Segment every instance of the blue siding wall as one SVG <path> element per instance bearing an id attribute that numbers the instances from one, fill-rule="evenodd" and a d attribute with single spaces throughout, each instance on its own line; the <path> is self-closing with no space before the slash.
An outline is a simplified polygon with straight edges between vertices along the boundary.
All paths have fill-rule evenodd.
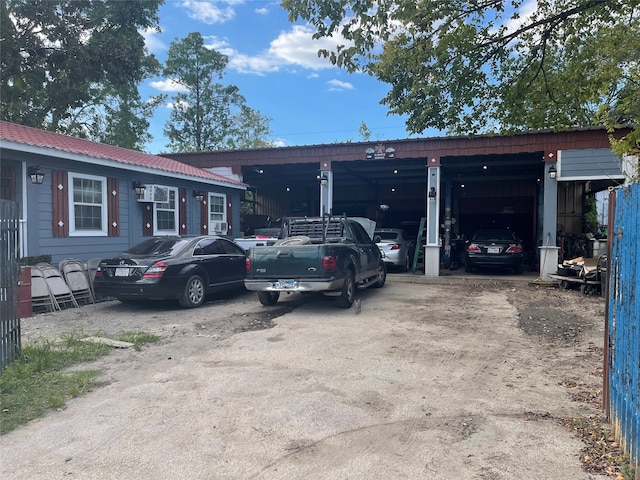
<path id="1" fill-rule="evenodd" d="M 157 184 L 186 189 L 187 214 L 186 218 L 188 234 L 200 234 L 200 208 L 192 195 L 194 189 L 228 195 L 226 200 L 232 202 L 233 210 L 229 223 L 237 229 L 240 223 L 240 206 L 241 190 L 227 187 L 210 185 L 186 179 L 143 173 L 137 174 L 131 171 L 48 157 L 29 158 L 30 164 L 37 164 L 46 175 L 43 185 L 34 185 L 27 181 L 28 240 L 29 255 L 51 255 L 53 265 L 66 258 L 76 258 L 85 261 L 91 258 L 106 258 L 116 254 L 143 240 L 142 217 L 146 204 L 138 202 L 131 181 L 136 180 L 146 184 Z M 119 179 L 119 221 L 120 233 L 118 237 L 100 236 L 80 236 L 54 237 L 52 225 L 52 170 L 57 170 Z M 233 236 L 241 236 L 235 231 L 228 233 Z"/>
<path id="2" fill-rule="evenodd" d="M 624 178 L 621 166 L 621 160 L 609 149 L 582 149 L 578 150 L 563 150 L 560 154 L 559 170 L 560 178 L 564 178 L 582 179 L 586 180 L 591 179 L 609 179 L 611 178 L 620 179 Z"/>
<path id="3" fill-rule="evenodd" d="M 617 189 L 612 193 L 615 203 L 614 219 L 612 223 L 609 236 L 612 240 L 612 257 L 610 262 L 608 307 L 609 329 L 609 413 L 617 437 L 625 450 L 630 453 L 632 463 L 638 473 L 640 458 L 640 271 L 640 259 L 638 253 L 638 242 L 640 235 L 640 184 L 634 184 L 628 187 Z"/>

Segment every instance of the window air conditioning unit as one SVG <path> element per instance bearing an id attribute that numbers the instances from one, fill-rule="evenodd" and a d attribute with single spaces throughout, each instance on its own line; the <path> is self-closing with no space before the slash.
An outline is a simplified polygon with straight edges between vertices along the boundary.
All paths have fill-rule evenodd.
<path id="1" fill-rule="evenodd" d="M 153 203 L 164 203 L 168 202 L 169 198 L 169 191 L 168 187 L 156 185 L 147 185 L 143 197 L 138 198 L 138 202 Z"/>
<path id="2" fill-rule="evenodd" d="M 226 235 L 228 230 L 228 227 L 227 222 L 213 222 L 213 225 L 212 223 L 214 233 L 219 234 Z"/>

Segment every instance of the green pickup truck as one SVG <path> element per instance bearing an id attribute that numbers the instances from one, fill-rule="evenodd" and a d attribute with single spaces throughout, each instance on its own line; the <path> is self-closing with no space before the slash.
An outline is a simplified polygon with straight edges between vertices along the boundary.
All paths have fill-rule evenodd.
<path id="1" fill-rule="evenodd" d="M 326 215 L 322 217 L 293 217 L 284 219 L 279 240 L 272 246 L 258 246 L 251 249 L 247 258 L 247 276 L 244 284 L 249 291 L 257 291 L 260 302 L 266 306 L 276 305 L 281 293 L 310 292 L 320 292 L 329 296 L 335 296 L 337 307 L 350 308 L 353 303 L 356 289 L 370 287 L 381 288 L 386 280 L 386 269 L 381 252 L 372 239 L 375 223 L 368 219 Z"/>

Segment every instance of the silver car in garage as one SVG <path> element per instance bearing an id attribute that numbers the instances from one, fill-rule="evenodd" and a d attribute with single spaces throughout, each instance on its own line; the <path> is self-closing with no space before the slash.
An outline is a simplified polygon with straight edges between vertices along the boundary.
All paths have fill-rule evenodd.
<path id="1" fill-rule="evenodd" d="M 380 238 L 376 244 L 384 254 L 383 261 L 389 266 L 404 272 L 408 271 L 411 267 L 412 262 L 415 249 L 415 240 L 410 238 L 404 229 L 392 228 L 376 229 L 374 235 Z"/>

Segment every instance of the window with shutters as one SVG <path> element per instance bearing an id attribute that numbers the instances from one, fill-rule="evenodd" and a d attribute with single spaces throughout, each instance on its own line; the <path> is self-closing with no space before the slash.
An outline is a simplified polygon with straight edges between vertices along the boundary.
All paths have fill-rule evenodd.
<path id="1" fill-rule="evenodd" d="M 107 178 L 99 176 L 69 173 L 68 182 L 70 186 L 68 190 L 69 206 L 69 236 L 108 236 L 107 197 Z"/>
<path id="2" fill-rule="evenodd" d="M 166 202 L 160 202 L 154 203 L 154 235 L 178 235 L 178 201 L 177 203 L 178 194 L 177 189 L 169 187 L 168 190 L 168 197 Z"/>

